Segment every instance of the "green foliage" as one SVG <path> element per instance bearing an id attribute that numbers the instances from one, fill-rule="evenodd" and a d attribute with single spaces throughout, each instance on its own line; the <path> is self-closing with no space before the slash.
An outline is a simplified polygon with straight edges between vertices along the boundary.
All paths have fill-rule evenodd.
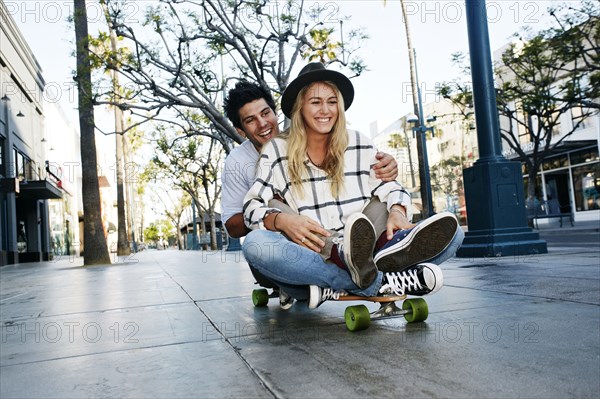
<path id="1" fill-rule="evenodd" d="M 390 148 L 396 149 L 409 147 L 409 143 L 407 138 L 402 134 L 398 133 L 394 133 L 390 134 L 390 139 L 388 140 L 388 144 Z"/>
<path id="2" fill-rule="evenodd" d="M 334 28 L 324 28 L 322 29 L 314 29 L 309 32 L 309 34 L 311 41 L 311 45 L 307 47 L 302 56 L 309 61 L 319 61 L 325 64 L 336 59 L 337 55 L 336 53 L 341 47 L 341 43 L 337 41 L 333 41 L 331 37 L 334 31 Z"/>
<path id="3" fill-rule="evenodd" d="M 152 223 L 144 229 L 143 233 L 145 242 L 151 242 L 156 243 L 163 239 L 166 243 L 169 238 L 176 237 L 176 231 L 175 227 L 170 220 L 163 219 Z"/>
<path id="4" fill-rule="evenodd" d="M 144 229 L 144 240 L 148 242 L 155 242 L 159 240 L 159 232 L 158 227 L 155 223 L 151 223 L 149 226 Z"/>
<path id="5" fill-rule="evenodd" d="M 459 156 L 454 156 L 441 160 L 438 164 L 434 165 L 430 168 L 430 173 L 433 184 L 433 188 L 438 191 L 440 191 L 447 195 L 458 196 L 460 188 L 460 183 L 462 180 L 462 174 L 463 166 Z"/>

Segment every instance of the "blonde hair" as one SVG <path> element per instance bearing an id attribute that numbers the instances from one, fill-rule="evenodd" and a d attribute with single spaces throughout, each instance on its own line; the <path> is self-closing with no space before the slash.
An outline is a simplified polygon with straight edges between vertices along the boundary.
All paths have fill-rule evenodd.
<path id="1" fill-rule="evenodd" d="M 291 113 L 291 123 L 289 129 L 283 136 L 288 142 L 288 173 L 293 193 L 303 199 L 305 194 L 301 188 L 302 180 L 308 177 L 308 166 L 304 164 L 307 151 L 307 139 L 303 117 L 301 113 L 304 97 L 309 88 L 316 82 L 302 88 L 297 97 Z M 344 186 L 344 156 L 349 140 L 346 128 L 345 108 L 342 94 L 334 83 L 325 81 L 333 90 L 337 97 L 338 117 L 334 125 L 327 144 L 327 152 L 323 162 L 319 167 L 324 170 L 331 182 L 331 192 L 334 197 L 338 197 Z"/>

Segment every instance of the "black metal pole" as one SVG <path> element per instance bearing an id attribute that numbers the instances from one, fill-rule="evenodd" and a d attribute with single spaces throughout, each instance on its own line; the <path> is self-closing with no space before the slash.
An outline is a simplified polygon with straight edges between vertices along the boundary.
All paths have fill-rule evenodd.
<path id="1" fill-rule="evenodd" d="M 496 102 L 485 0 L 466 0 L 466 7 L 475 115 L 479 153 L 479 158 L 472 167 L 463 171 L 468 223 L 468 229 L 462 246 L 456 254 L 460 257 L 489 257 L 543 253 L 547 252 L 546 242 L 539 239 L 539 234 L 528 228 L 525 206 L 522 172 L 520 163 L 508 161 L 502 156 L 498 112 Z"/>
<path id="2" fill-rule="evenodd" d="M 499 123 L 492 65 L 492 57 L 489 42 L 489 35 L 485 0 L 467 0 L 467 24 L 472 76 L 473 96 L 476 111 L 475 113 L 480 161 L 503 160 L 501 142 L 499 132 Z"/>
<path id="3" fill-rule="evenodd" d="M 417 62 L 416 49 L 413 48 L 415 72 L 415 80 L 417 88 L 418 106 L 418 124 L 415 128 L 418 136 L 418 150 L 420 169 L 420 177 L 422 204 L 425 219 L 433 215 L 434 211 L 432 197 L 431 183 L 428 159 L 426 139 L 427 128 L 425 128 L 421 92 L 419 84 Z"/>

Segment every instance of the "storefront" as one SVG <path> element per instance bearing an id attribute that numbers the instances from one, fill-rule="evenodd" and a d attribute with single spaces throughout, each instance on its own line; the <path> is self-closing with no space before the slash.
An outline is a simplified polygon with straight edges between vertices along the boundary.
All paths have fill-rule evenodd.
<path id="1" fill-rule="evenodd" d="M 573 213 L 575 221 L 600 221 L 600 160 L 597 143 L 590 142 L 587 146 L 582 146 L 576 149 L 569 150 L 547 157 L 543 163 L 536 182 L 538 194 L 543 201 L 557 200 L 560 209 L 556 210 L 562 213 Z M 527 186 L 527 171 L 524 166 L 523 170 L 525 183 Z"/>

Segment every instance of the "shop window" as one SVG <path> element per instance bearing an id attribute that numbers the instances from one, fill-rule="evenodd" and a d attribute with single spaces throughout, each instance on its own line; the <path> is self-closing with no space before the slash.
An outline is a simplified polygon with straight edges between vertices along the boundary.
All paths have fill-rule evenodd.
<path id="1" fill-rule="evenodd" d="M 597 147 L 592 147 L 594 148 L 590 148 L 571 153 L 570 155 L 571 159 L 571 165 L 576 165 L 581 164 L 588 163 L 600 160 Z"/>
<path id="2" fill-rule="evenodd" d="M 20 181 L 27 180 L 35 180 L 35 174 L 34 176 L 35 167 L 34 163 L 30 159 L 20 152 L 15 149 L 14 151 L 16 172 L 16 176 Z"/>
<path id="3" fill-rule="evenodd" d="M 561 156 L 554 157 L 550 158 L 547 158 L 543 163 L 543 171 L 547 171 L 564 167 L 568 167 L 568 158 L 565 154 Z"/>
<path id="4" fill-rule="evenodd" d="M 572 169 L 575 199 L 575 203 L 577 211 L 584 211 L 600 209 L 600 162 L 596 162 L 595 164 L 580 166 Z"/>
<path id="5" fill-rule="evenodd" d="M 17 252 L 21 253 L 25 253 L 28 252 L 28 245 L 27 232 L 26 225 L 24 221 L 20 221 L 18 222 L 17 233 Z"/>
<path id="6" fill-rule="evenodd" d="M 542 183 L 541 178 L 541 174 L 536 175 L 535 188 L 535 192 L 534 197 L 538 199 L 542 199 L 542 192 L 541 185 Z M 523 178 L 524 192 L 526 199 L 527 199 L 529 187 L 529 180 L 528 176 L 524 176 Z"/>
<path id="7" fill-rule="evenodd" d="M 24 173 L 24 158 L 22 154 L 15 149 L 14 152 L 15 168 L 16 172 L 16 176 L 19 180 L 23 180 L 25 176 Z"/>

